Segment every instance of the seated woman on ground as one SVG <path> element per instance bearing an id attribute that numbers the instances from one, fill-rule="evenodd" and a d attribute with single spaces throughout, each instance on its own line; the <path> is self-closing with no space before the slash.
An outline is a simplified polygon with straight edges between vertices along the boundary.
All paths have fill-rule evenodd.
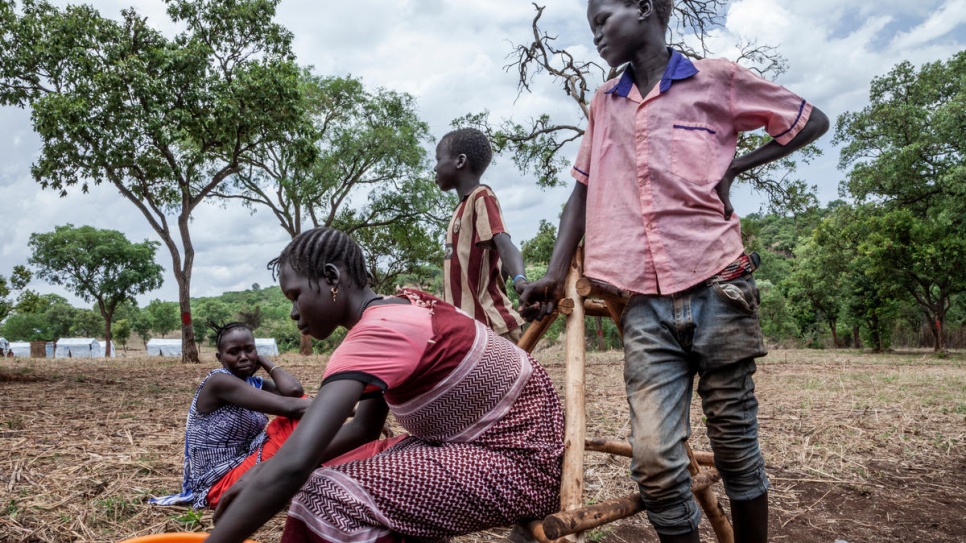
<path id="1" fill-rule="evenodd" d="M 223 496 L 208 543 L 241 542 L 292 500 L 282 541 L 364 541 L 378 543 L 416 539 L 440 539 L 545 516 L 557 510 L 563 446 L 563 417 L 559 399 L 545 371 L 525 352 L 448 303 L 416 290 L 403 290 L 397 297 L 383 298 L 368 288 L 366 268 L 360 247 L 343 232 L 320 227 L 297 236 L 270 265 L 277 272 L 283 293 L 293 302 L 291 317 L 302 331 L 322 340 L 341 325 L 349 331 L 327 364 L 318 394 L 293 434 L 272 459 L 253 470 Z M 410 435 L 381 451 L 328 467 L 318 467 L 322 461 L 350 451 L 378 437 L 389 410 Z M 355 418 L 345 422 L 355 405 Z"/>
<path id="2" fill-rule="evenodd" d="M 189 409 L 186 428 L 182 492 L 175 495 L 150 499 L 151 504 L 168 505 L 189 503 L 197 508 L 216 507 L 221 495 L 252 466 L 271 457 L 292 432 L 296 423 L 311 403 L 311 399 L 304 397 L 301 382 L 280 366 L 257 354 L 253 333 L 245 324 L 236 322 L 220 325 L 208 322 L 215 333 L 216 356 L 223 366 L 210 372 L 199 386 Z M 261 367 L 268 375 L 268 379 L 254 375 Z M 277 416 L 270 424 L 266 414 Z"/>

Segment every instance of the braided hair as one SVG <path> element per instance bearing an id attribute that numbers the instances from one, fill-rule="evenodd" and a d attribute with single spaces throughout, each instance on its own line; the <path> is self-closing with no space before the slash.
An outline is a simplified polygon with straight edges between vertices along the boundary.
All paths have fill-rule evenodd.
<path id="1" fill-rule="evenodd" d="M 312 280 L 317 281 L 323 278 L 325 264 L 342 264 L 350 282 L 358 287 L 366 286 L 371 276 L 366 268 L 365 259 L 361 248 L 348 234 L 332 228 L 320 227 L 299 234 L 288 244 L 279 256 L 268 263 L 268 267 L 273 273 L 273 278 L 277 277 L 282 265 L 288 264 L 292 270 Z"/>
<path id="2" fill-rule="evenodd" d="M 209 318 L 206 323 L 206 326 L 214 332 L 215 336 L 215 342 L 216 346 L 220 351 L 221 347 L 221 343 L 222 339 L 227 332 L 237 329 L 244 329 L 252 333 L 252 329 L 247 324 L 240 322 L 232 322 L 220 324 Z"/>
<path id="3" fill-rule="evenodd" d="M 461 154 L 466 155 L 470 171 L 480 176 L 490 164 L 492 157 L 492 148 L 486 135 L 480 130 L 473 128 L 462 128 L 448 133 L 442 137 L 441 141 L 453 156 Z"/>

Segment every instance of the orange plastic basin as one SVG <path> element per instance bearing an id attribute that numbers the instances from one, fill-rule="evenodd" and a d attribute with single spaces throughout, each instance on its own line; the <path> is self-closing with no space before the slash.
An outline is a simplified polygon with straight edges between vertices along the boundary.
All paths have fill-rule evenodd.
<path id="1" fill-rule="evenodd" d="M 124 540 L 118 543 L 198 543 L 203 541 L 208 537 L 209 533 L 193 532 L 185 532 L 181 533 L 167 533 L 147 535 Z M 246 540 L 246 543 L 258 543 L 251 540 Z"/>

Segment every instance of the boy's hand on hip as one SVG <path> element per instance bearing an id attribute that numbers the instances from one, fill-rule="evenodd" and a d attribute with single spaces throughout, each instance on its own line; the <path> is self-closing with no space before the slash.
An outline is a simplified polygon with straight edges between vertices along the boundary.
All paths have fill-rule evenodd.
<path id="1" fill-rule="evenodd" d="M 724 206 L 724 219 L 729 221 L 733 213 L 733 207 L 730 201 L 730 190 L 736 176 L 729 168 L 724 177 L 715 185 L 715 190 Z"/>

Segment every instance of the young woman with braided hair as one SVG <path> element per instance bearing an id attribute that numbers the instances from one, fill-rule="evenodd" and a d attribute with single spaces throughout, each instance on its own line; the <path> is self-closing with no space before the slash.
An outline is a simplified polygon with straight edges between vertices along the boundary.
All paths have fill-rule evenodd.
<path id="1" fill-rule="evenodd" d="M 296 419 L 301 417 L 312 401 L 303 395 L 303 389 L 298 379 L 273 362 L 257 353 L 252 331 L 243 323 L 233 322 L 221 325 L 208 322 L 214 332 L 217 349 L 216 356 L 223 366 L 210 372 L 198 387 L 190 407 L 186 427 L 186 438 L 182 490 L 180 494 L 152 499 L 151 503 L 162 505 L 189 503 L 198 508 L 216 506 L 223 492 L 255 464 L 272 456 L 294 429 Z M 269 378 L 254 375 L 261 368 Z M 270 424 L 266 415 L 277 415 Z"/>
<path id="2" fill-rule="evenodd" d="M 319 392 L 292 435 L 275 456 L 251 472 L 223 496 L 208 543 L 242 542 L 291 500 L 283 542 L 440 540 L 461 534 L 545 516 L 557 509 L 563 445 L 563 418 L 558 397 L 545 371 L 525 352 L 451 305 L 419 291 L 405 290 L 395 297 L 379 297 L 369 288 L 361 248 L 343 232 L 322 228 L 299 234 L 270 265 L 277 272 L 282 291 L 293 303 L 291 316 L 302 331 L 322 340 L 341 325 L 349 331 L 327 364 Z M 389 411 L 411 435 L 380 452 L 335 466 L 317 468 L 320 462 L 376 439 Z M 355 417 L 346 422 L 355 406 Z"/>

